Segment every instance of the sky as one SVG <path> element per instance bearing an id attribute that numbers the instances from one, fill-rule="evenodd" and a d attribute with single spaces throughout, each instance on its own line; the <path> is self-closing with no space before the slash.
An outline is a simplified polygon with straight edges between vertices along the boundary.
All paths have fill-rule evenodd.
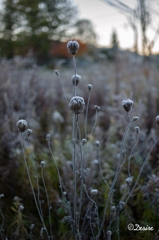
<path id="1" fill-rule="evenodd" d="M 106 47 L 110 46 L 111 40 L 111 36 L 113 29 L 117 32 L 117 34 L 119 42 L 119 46 L 124 49 L 132 49 L 132 48 L 134 44 L 134 37 L 133 32 L 131 28 L 128 23 L 128 21 L 125 15 L 116 9 L 112 7 L 107 5 L 104 1 L 105 0 L 73 0 L 76 5 L 78 6 L 79 12 L 79 17 L 89 19 L 93 24 L 96 33 L 97 33 L 98 37 L 97 41 L 100 46 L 106 46 Z M 122 2 L 124 2 L 130 6 L 131 7 L 135 7 L 136 5 L 136 0 L 122 0 Z M 158 51 L 159 53 L 159 40 L 154 47 L 154 51 Z M 153 38 L 154 33 L 150 31 L 149 33 L 150 39 Z"/>

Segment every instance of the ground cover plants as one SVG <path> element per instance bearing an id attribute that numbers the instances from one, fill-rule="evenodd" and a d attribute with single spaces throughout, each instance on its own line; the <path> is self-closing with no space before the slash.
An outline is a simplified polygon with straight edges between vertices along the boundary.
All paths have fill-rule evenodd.
<path id="1" fill-rule="evenodd" d="M 157 239 L 158 229 L 158 184 L 159 180 L 158 171 L 158 90 L 157 85 L 158 77 L 157 66 L 153 63 L 135 65 L 122 56 L 122 62 L 120 54 L 114 62 L 93 63 L 89 66 L 78 68 L 78 60 L 75 56 L 79 46 L 76 41 L 69 41 L 67 47 L 72 57 L 72 62 L 70 66 L 53 71 L 39 68 L 35 66 L 31 69 L 26 69 L 23 62 L 16 59 L 11 63 L 7 61 L 1 61 L 1 107 L 1 182 L 0 209 L 1 219 L 0 234 L 2 239 L 110 239 Z M 135 232 L 128 229 L 128 224 L 137 224 L 146 228 L 153 227 L 154 230 L 137 231 Z"/>

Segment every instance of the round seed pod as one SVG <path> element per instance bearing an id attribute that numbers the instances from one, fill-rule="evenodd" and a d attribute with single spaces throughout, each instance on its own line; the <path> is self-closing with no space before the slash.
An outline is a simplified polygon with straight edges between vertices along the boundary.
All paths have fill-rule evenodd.
<path id="1" fill-rule="evenodd" d="M 125 100 L 123 100 L 122 103 L 124 110 L 128 112 L 131 110 L 133 103 L 133 101 L 129 99 Z"/>
<path id="2" fill-rule="evenodd" d="M 28 124 L 26 120 L 20 119 L 22 120 L 17 121 L 17 125 L 18 129 L 22 132 L 26 131 L 28 127 Z"/>
<path id="3" fill-rule="evenodd" d="M 85 105 L 84 99 L 83 98 L 78 96 L 75 96 L 70 100 L 69 107 L 73 113 L 78 114 L 84 111 Z"/>
<path id="4" fill-rule="evenodd" d="M 67 46 L 68 52 L 72 54 L 73 55 L 75 55 L 78 51 L 79 47 L 79 43 L 76 41 L 69 41 L 67 44 Z"/>

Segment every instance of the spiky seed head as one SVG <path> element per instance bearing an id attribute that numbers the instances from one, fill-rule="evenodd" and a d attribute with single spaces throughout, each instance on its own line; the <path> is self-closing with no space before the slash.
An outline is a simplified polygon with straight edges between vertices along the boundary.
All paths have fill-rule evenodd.
<path id="1" fill-rule="evenodd" d="M 79 84 L 81 77 L 81 76 L 77 74 L 72 76 L 72 81 L 73 85 L 77 85 L 76 86 Z"/>
<path id="2" fill-rule="evenodd" d="M 79 43 L 76 41 L 69 41 L 67 44 L 67 48 L 70 54 L 71 53 L 73 55 L 75 55 L 78 51 L 79 47 Z"/>
<path id="3" fill-rule="evenodd" d="M 93 87 L 92 84 L 88 84 L 87 87 L 89 91 L 91 91 Z"/>
<path id="4" fill-rule="evenodd" d="M 28 124 L 26 120 L 22 119 L 17 121 L 17 125 L 18 129 L 22 132 L 26 131 L 27 127 L 28 129 Z"/>
<path id="5" fill-rule="evenodd" d="M 96 189 L 92 189 L 91 191 L 91 195 L 96 196 L 98 194 L 98 190 Z"/>
<path id="6" fill-rule="evenodd" d="M 130 111 L 133 105 L 133 101 L 129 99 L 125 100 L 123 100 L 122 103 L 124 110 L 128 112 Z"/>
<path id="7" fill-rule="evenodd" d="M 78 114 L 84 111 L 85 105 L 84 99 L 83 98 L 78 96 L 73 96 L 75 97 L 72 97 L 71 101 L 70 99 L 69 107 L 74 114 Z"/>
<path id="8" fill-rule="evenodd" d="M 159 115 L 157 116 L 156 117 L 156 122 L 159 126 Z"/>
<path id="9" fill-rule="evenodd" d="M 49 141 L 50 141 L 50 134 L 47 134 L 46 136 L 46 140 Z"/>
<path id="10" fill-rule="evenodd" d="M 28 137 L 32 134 L 32 130 L 30 129 L 28 129 L 27 128 L 26 133 Z"/>

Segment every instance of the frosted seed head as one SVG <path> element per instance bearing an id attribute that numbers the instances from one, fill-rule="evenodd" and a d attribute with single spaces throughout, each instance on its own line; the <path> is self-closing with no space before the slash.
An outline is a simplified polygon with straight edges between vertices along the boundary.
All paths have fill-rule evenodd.
<path id="1" fill-rule="evenodd" d="M 85 145 L 87 143 L 87 139 L 83 138 L 82 141 L 82 145 Z"/>
<path id="2" fill-rule="evenodd" d="M 108 238 L 111 237 L 112 233 L 112 231 L 108 230 L 107 232 L 107 236 Z"/>
<path id="3" fill-rule="evenodd" d="M 125 100 L 123 100 L 122 103 L 124 110 L 128 112 L 130 111 L 133 105 L 133 101 L 129 99 Z"/>
<path id="4" fill-rule="evenodd" d="M 157 116 L 156 117 L 156 122 L 159 126 L 159 115 Z"/>
<path id="5" fill-rule="evenodd" d="M 100 145 L 100 141 L 97 140 L 95 143 L 98 148 Z"/>
<path id="6" fill-rule="evenodd" d="M 96 105 L 94 105 L 94 108 L 96 111 L 101 109 L 100 108 L 100 107 Z"/>
<path id="7" fill-rule="evenodd" d="M 20 211 L 24 210 L 24 206 L 22 205 L 19 206 L 19 211 Z"/>
<path id="8" fill-rule="evenodd" d="M 58 70 L 56 70 L 54 71 L 57 76 L 59 76 L 59 74 Z"/>
<path id="9" fill-rule="evenodd" d="M 0 198 L 3 198 L 4 196 L 4 194 L 0 194 Z"/>
<path id="10" fill-rule="evenodd" d="M 131 186 L 133 179 L 132 175 L 131 177 L 126 178 L 125 181 L 129 187 L 130 186 Z"/>
<path id="11" fill-rule="evenodd" d="M 36 224 L 31 224 L 30 228 L 31 230 L 34 229 L 35 225 Z"/>
<path id="12" fill-rule="evenodd" d="M 139 126 L 135 126 L 134 128 L 137 134 L 138 134 L 140 130 Z"/>
<path id="13" fill-rule="evenodd" d="M 81 79 L 81 76 L 77 74 L 72 76 L 72 81 L 73 85 L 76 85 L 76 87 L 79 83 Z"/>
<path id="14" fill-rule="evenodd" d="M 26 120 L 20 119 L 22 120 L 17 121 L 17 125 L 18 129 L 22 132 L 26 131 L 26 130 L 28 126 L 28 124 Z"/>
<path id="15" fill-rule="evenodd" d="M 134 116 L 132 120 L 132 122 L 137 121 L 139 118 L 140 117 Z"/>
<path id="16" fill-rule="evenodd" d="M 91 85 L 93 84 L 88 84 L 87 87 L 89 91 L 91 91 L 93 86 Z"/>
<path id="17" fill-rule="evenodd" d="M 45 165 L 46 164 L 45 161 L 41 161 L 40 164 L 41 167 L 43 168 Z"/>
<path id="18" fill-rule="evenodd" d="M 79 47 L 79 43 L 76 41 L 69 41 L 67 44 L 67 46 L 68 52 L 72 54 L 73 55 L 75 55 L 78 51 Z"/>
<path id="19" fill-rule="evenodd" d="M 69 107 L 74 114 L 78 114 L 84 111 L 85 105 L 84 99 L 83 98 L 78 96 L 75 96 L 70 100 Z"/>
<path id="20" fill-rule="evenodd" d="M 91 193 L 92 196 L 96 196 L 98 194 L 98 190 L 96 189 L 92 189 L 90 193 Z"/>
<path id="21" fill-rule="evenodd" d="M 30 129 L 28 129 L 27 128 L 26 133 L 28 137 L 32 134 L 32 130 Z"/>
<path id="22" fill-rule="evenodd" d="M 46 140 L 49 141 L 50 141 L 50 134 L 47 134 L 46 136 Z"/>
<path id="23" fill-rule="evenodd" d="M 116 208 L 117 207 L 113 206 L 111 208 L 111 212 L 114 212 Z"/>
<path id="24" fill-rule="evenodd" d="M 119 211 L 120 211 L 124 208 L 125 204 L 123 201 L 120 201 L 119 204 Z"/>

